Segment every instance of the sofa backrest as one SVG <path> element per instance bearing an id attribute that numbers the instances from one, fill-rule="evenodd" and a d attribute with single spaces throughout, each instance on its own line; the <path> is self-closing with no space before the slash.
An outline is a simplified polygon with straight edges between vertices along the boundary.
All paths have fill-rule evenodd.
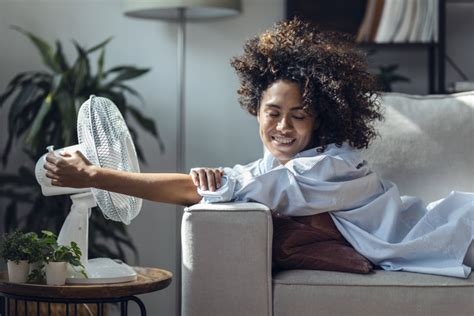
<path id="1" fill-rule="evenodd" d="M 364 153 L 364 157 L 381 176 L 396 183 L 402 195 L 412 195 L 421 197 L 427 202 L 442 198 L 453 190 L 474 192 L 474 91 L 447 95 L 436 95 L 420 96 L 397 93 L 387 93 L 382 95 L 380 100 L 384 110 L 385 118 L 384 122 L 377 123 L 376 127 L 380 135 Z"/>

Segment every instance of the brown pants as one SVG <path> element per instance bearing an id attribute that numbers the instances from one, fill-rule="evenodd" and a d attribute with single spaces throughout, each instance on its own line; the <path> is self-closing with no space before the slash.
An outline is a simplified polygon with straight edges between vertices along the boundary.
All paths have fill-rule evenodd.
<path id="1" fill-rule="evenodd" d="M 368 273 L 372 271 L 373 267 L 371 263 L 364 257 L 358 253 L 354 249 L 339 232 L 329 214 L 325 213 L 310 216 L 296 217 L 289 217 L 277 213 L 273 213 L 273 224 L 274 228 L 273 241 L 273 260 L 277 267 L 281 269 L 297 269 L 326 270 L 359 273 Z"/>

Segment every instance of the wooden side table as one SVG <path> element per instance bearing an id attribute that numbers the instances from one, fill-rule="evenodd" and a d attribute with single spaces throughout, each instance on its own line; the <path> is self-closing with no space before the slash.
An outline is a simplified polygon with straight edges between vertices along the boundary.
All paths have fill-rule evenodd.
<path id="1" fill-rule="evenodd" d="M 28 284 L 10 283 L 6 272 L 0 273 L 0 291 L 6 299 L 2 302 L 3 297 L 0 297 L 0 316 L 8 315 L 9 316 L 13 315 L 17 316 L 24 315 L 45 315 L 40 312 L 40 304 L 46 304 L 47 315 L 51 315 L 52 304 L 64 304 L 65 315 L 78 315 L 78 305 L 87 304 L 92 304 L 96 306 L 95 309 L 98 316 L 104 315 L 104 304 L 115 303 L 119 303 L 122 316 L 128 315 L 128 303 L 131 301 L 137 304 L 140 310 L 142 316 L 146 316 L 146 308 L 142 301 L 135 295 L 153 292 L 166 288 L 172 282 L 172 274 L 165 270 L 155 268 L 135 267 L 134 268 L 138 275 L 137 281 L 111 284 L 77 285 L 53 286 L 38 284 Z"/>

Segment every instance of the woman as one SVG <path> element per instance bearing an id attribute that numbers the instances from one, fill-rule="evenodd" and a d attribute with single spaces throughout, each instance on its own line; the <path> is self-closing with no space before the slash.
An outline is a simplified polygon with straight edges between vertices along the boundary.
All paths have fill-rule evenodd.
<path id="1" fill-rule="evenodd" d="M 178 174 L 135 174 L 100 168 L 92 165 L 79 153 L 63 153 L 61 160 L 50 155 L 45 166 L 54 185 L 76 187 L 94 187 L 160 202 L 188 205 L 200 202 L 243 201 L 256 201 L 266 205 L 284 216 L 299 217 L 329 213 L 338 230 L 360 254 L 386 270 L 401 270 L 466 277 L 471 269 L 462 264 L 473 236 L 474 207 L 472 194 L 457 193 L 445 199 L 452 208 L 434 207 L 428 214 L 417 199 L 400 199 L 396 186 L 379 178 L 361 157 L 357 149 L 365 148 L 376 135 L 371 122 L 382 118 L 375 96 L 375 81 L 367 71 L 365 56 L 342 35 L 321 32 L 307 24 L 296 19 L 277 24 L 274 28 L 246 42 L 243 55 L 231 61 L 240 78 L 239 100 L 243 108 L 257 117 L 259 133 L 266 150 L 263 158 L 247 165 L 221 169 L 207 168 L 192 169 L 190 175 Z"/>

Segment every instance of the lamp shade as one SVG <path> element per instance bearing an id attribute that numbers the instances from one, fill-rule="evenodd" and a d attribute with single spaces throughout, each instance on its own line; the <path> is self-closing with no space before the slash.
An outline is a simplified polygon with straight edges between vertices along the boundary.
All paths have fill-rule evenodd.
<path id="1" fill-rule="evenodd" d="M 178 9 L 185 9 L 185 16 L 186 20 L 195 20 L 225 17 L 236 15 L 241 11 L 241 5 L 240 0 L 124 0 L 125 15 L 132 17 L 151 19 L 156 19 L 175 20 L 179 19 Z"/>

